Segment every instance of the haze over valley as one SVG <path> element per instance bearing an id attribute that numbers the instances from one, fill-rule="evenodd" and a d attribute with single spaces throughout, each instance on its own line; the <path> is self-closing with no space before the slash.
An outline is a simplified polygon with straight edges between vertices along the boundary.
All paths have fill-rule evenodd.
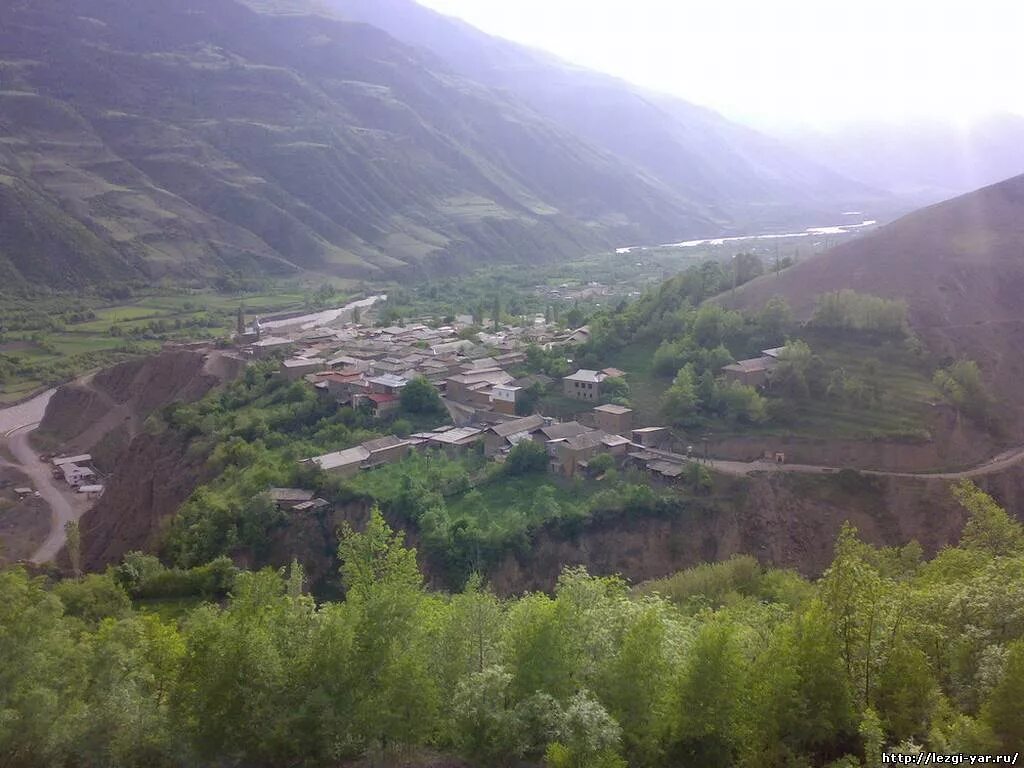
<path id="1" fill-rule="evenodd" d="M 842 4 L 793 1 L 680 3 L 634 0 L 15 0 L 0 3 L 0 766 L 223 768 L 872 768 L 891 763 L 1014 763 L 1024 744 L 1024 106 L 1014 82 L 1023 7 L 997 0 Z"/>

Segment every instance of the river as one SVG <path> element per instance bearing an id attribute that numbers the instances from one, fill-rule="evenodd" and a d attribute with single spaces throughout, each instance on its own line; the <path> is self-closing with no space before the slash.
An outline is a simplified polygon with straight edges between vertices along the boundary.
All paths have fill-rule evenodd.
<path id="1" fill-rule="evenodd" d="M 308 330 L 328 325 L 346 314 L 351 315 L 356 308 L 364 309 L 372 306 L 376 303 L 387 299 L 387 295 L 375 295 L 367 298 L 351 302 L 342 307 L 325 310 L 305 315 L 277 320 L 261 320 L 260 325 L 265 330 L 274 330 L 297 327 L 301 330 Z"/>
<path id="2" fill-rule="evenodd" d="M 651 248 L 689 248 L 706 245 L 716 246 L 731 242 L 737 242 L 751 240 L 764 240 L 807 237 L 818 235 L 835 235 L 852 233 L 858 230 L 877 225 L 877 220 L 863 220 L 859 223 L 807 228 L 801 232 L 781 233 L 770 233 L 751 235 L 700 239 L 669 243 L 653 246 L 632 246 L 617 248 L 615 253 L 626 254 Z"/>

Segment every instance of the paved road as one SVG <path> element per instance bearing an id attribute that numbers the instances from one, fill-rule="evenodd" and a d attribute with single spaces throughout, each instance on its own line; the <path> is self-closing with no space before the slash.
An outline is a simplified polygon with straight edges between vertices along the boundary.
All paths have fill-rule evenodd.
<path id="1" fill-rule="evenodd" d="M 89 505 L 66 489 L 51 474 L 51 467 L 40 460 L 29 443 L 28 438 L 37 425 L 33 424 L 15 431 L 9 435 L 8 446 L 18 466 L 31 480 L 35 488 L 51 509 L 51 524 L 50 531 L 45 541 L 30 559 L 35 563 L 43 563 L 53 560 L 64 545 L 66 538 L 64 526 L 68 521 L 77 520 L 85 512 Z"/>

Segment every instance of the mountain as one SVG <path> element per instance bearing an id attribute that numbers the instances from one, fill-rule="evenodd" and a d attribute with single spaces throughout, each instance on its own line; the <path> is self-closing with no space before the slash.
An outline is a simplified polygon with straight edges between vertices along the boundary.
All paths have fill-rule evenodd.
<path id="1" fill-rule="evenodd" d="M 6 286 L 26 281 L 65 287 L 105 280 L 214 275 L 225 271 L 282 274 L 308 270 L 358 277 L 394 276 L 427 269 L 448 271 L 483 260 L 543 260 L 639 240 L 657 240 L 719 227 L 721 220 L 702 201 L 686 199 L 625 160 L 592 145 L 526 106 L 456 74 L 434 57 L 403 44 L 378 29 L 314 13 L 320 6 L 297 0 L 17 0 L 0 5 L 0 273 Z"/>
<path id="2" fill-rule="evenodd" d="M 924 204 L 961 194 L 1024 172 L 1024 116 L 1001 113 L 964 126 L 923 119 L 902 124 L 880 122 L 851 124 L 827 130 L 790 130 L 780 133 L 781 137 L 807 154 L 846 176 Z"/>
<path id="3" fill-rule="evenodd" d="M 345 17 L 373 24 L 403 41 L 431 52 L 454 70 L 523 102 L 540 114 L 616 156 L 633 163 L 685 199 L 704 201 L 720 214 L 721 230 L 748 233 L 752 228 L 826 222 L 850 207 L 892 205 L 887 196 L 810 160 L 779 141 L 728 120 L 714 112 L 673 97 L 647 91 L 610 76 L 568 64 L 551 55 L 489 35 L 461 21 L 437 13 L 410 0 L 323 0 Z"/>
<path id="4" fill-rule="evenodd" d="M 974 359 L 1009 413 L 1024 414 L 1020 383 L 1024 380 L 1024 266 L 1024 174 L 918 211 L 784 271 L 780 276 L 764 276 L 738 289 L 733 297 L 722 297 L 725 304 L 756 309 L 776 294 L 785 298 L 799 317 L 809 317 L 820 294 L 844 288 L 907 302 L 910 322 L 923 341 L 941 357 Z"/>

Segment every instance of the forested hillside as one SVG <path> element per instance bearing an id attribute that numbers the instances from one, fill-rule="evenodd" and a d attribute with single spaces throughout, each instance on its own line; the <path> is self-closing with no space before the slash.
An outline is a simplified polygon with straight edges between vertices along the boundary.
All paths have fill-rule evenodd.
<path id="1" fill-rule="evenodd" d="M 153 558 L 136 554 L 108 573 L 51 584 L 15 569 L 0 575 L 0 760 L 17 766 L 331 765 L 368 755 L 376 764 L 497 766 L 521 764 L 582 768 L 634 766 L 875 766 L 882 752 L 1011 753 L 1024 749 L 1024 530 L 973 485 L 955 489 L 970 514 L 960 545 L 923 562 L 917 545 L 875 550 L 846 528 L 836 543 L 833 565 L 816 584 L 787 571 L 764 570 L 748 557 L 698 568 L 632 591 L 617 578 L 593 578 L 580 570 L 566 570 L 555 592 L 501 601 L 476 581 L 452 596 L 424 591 L 415 556 L 374 512 L 365 533 L 346 532 L 338 550 L 346 601 L 318 604 L 304 594 L 302 568 L 237 574 L 226 560 L 189 572 L 166 570 Z M 215 600 L 170 618 L 153 612 L 152 598 L 186 584 Z M 426 759 L 436 753 L 462 757 L 466 764 Z"/>

